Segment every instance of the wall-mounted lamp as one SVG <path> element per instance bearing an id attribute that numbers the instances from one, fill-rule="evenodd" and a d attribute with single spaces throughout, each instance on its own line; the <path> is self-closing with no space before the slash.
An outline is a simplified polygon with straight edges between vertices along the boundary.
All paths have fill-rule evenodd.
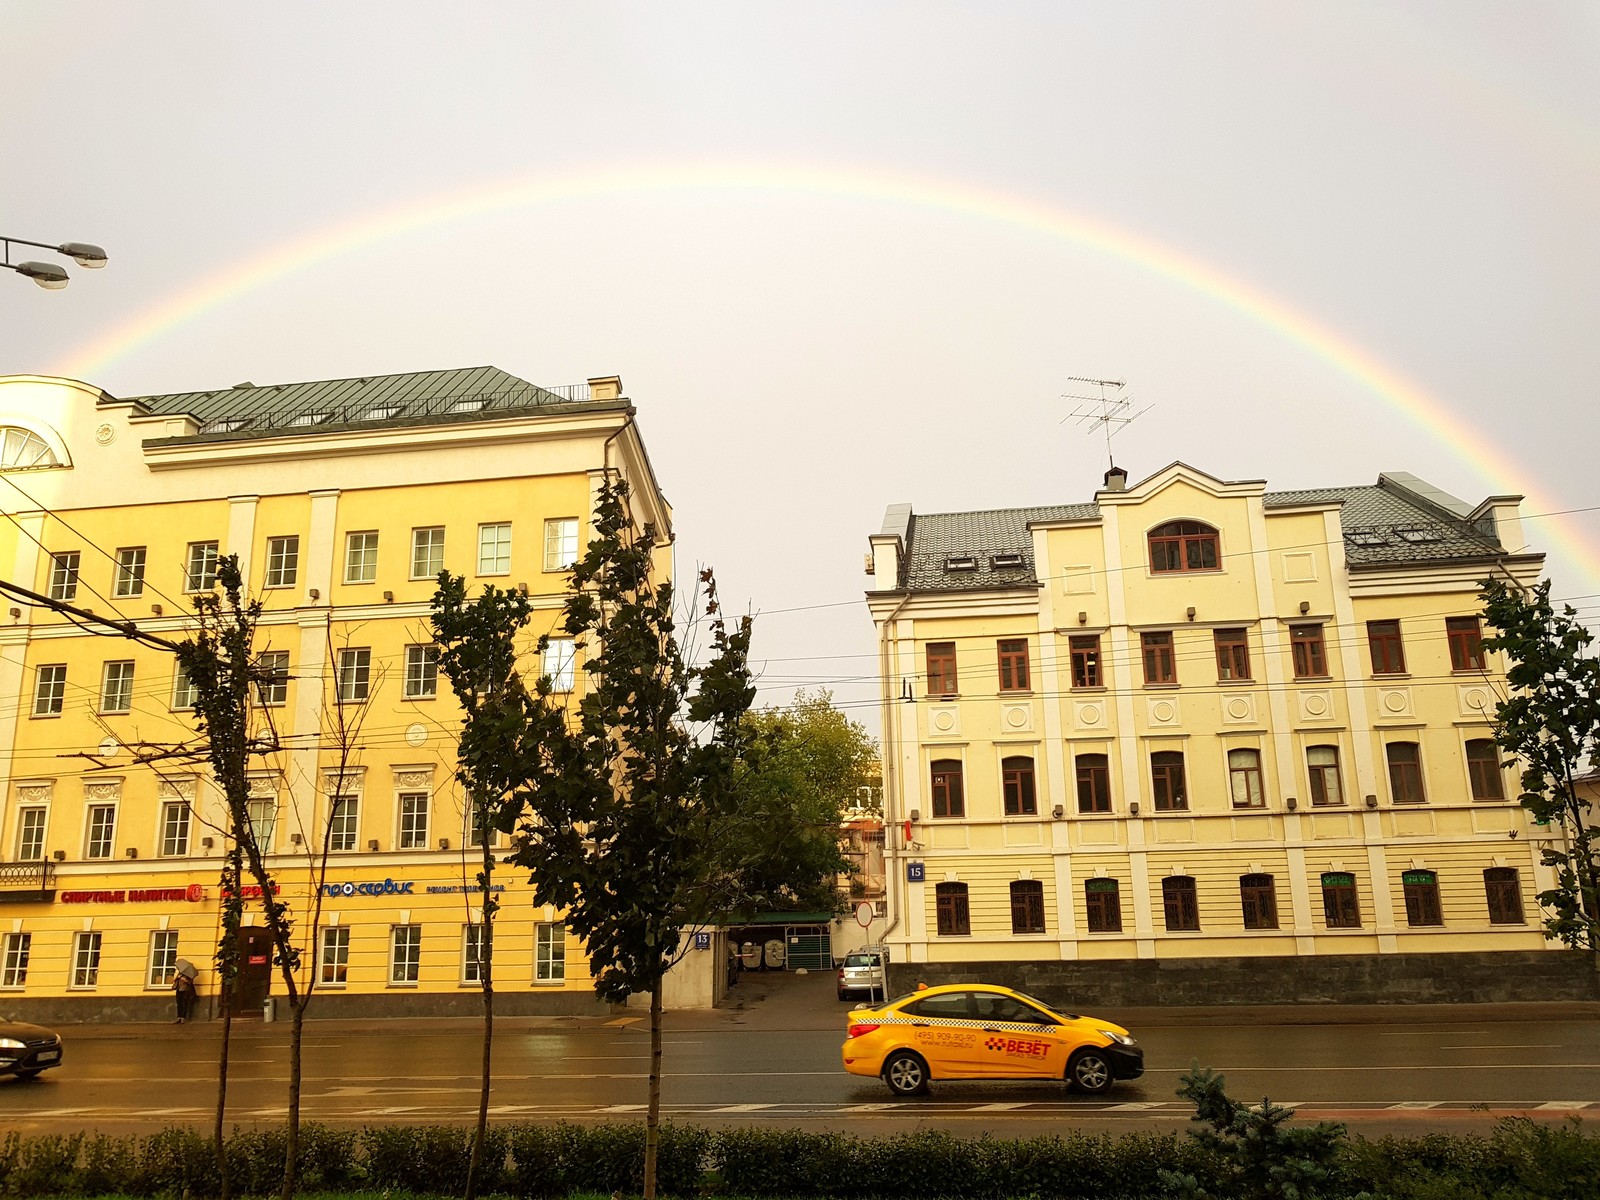
<path id="1" fill-rule="evenodd" d="M 160 603 L 150 605 L 152 614 L 159 617 L 159 616 L 163 615 L 164 609 Z"/>
<path id="2" fill-rule="evenodd" d="M 1078 623 L 1081 625 L 1087 625 L 1087 615 L 1086 611 L 1079 611 L 1077 615 Z"/>
<path id="3" fill-rule="evenodd" d="M 1196 607 L 1191 606 L 1186 609 L 1186 618 L 1191 622 L 1195 620 L 1196 614 Z"/>
<path id="4" fill-rule="evenodd" d="M 1292 796 L 1286 798 L 1286 806 L 1288 810 L 1293 811 L 1297 809 L 1297 799 Z"/>
<path id="5" fill-rule="evenodd" d="M 138 859 L 138 851 L 136 847 L 128 847 L 125 851 L 125 856 L 129 859 Z"/>
<path id="6" fill-rule="evenodd" d="M 450 848 L 450 838 L 440 838 L 438 844 L 438 848 L 443 851 L 448 851 Z"/>
<path id="7" fill-rule="evenodd" d="M 1053 817 L 1058 820 L 1062 819 L 1065 814 L 1065 806 L 1058 804 L 1053 807 L 1052 812 Z"/>
<path id="8" fill-rule="evenodd" d="M 65 851 L 61 850 L 54 851 L 52 857 L 56 862 L 65 861 L 66 857 Z"/>
<path id="9" fill-rule="evenodd" d="M 1130 815 L 1137 817 L 1139 814 L 1140 807 L 1138 801 L 1131 801 L 1129 807 Z"/>
<path id="10" fill-rule="evenodd" d="M 379 842 L 375 838 L 368 841 L 368 848 L 369 852 L 377 852 L 379 849 Z"/>
<path id="11" fill-rule="evenodd" d="M 1378 807 L 1378 797 L 1374 794 L 1369 794 L 1365 796 L 1365 803 L 1367 808 L 1374 809 Z"/>
<path id="12" fill-rule="evenodd" d="M 315 601 L 320 600 L 320 589 L 310 588 L 307 593 L 310 600 Z"/>
<path id="13" fill-rule="evenodd" d="M 1299 605 L 1299 611 L 1301 615 L 1305 615 L 1309 613 L 1310 609 L 1310 603 L 1307 601 L 1301 601 Z"/>
<path id="14" fill-rule="evenodd" d="M 210 837 L 203 837 L 200 842 L 202 849 L 209 850 L 213 848 L 214 844 L 214 839 Z"/>
<path id="15" fill-rule="evenodd" d="M 18 607 L 11 607 L 9 610 L 9 614 L 14 621 L 20 620 L 23 611 Z"/>
<path id="16" fill-rule="evenodd" d="M 394 593 L 386 589 L 382 594 L 384 601 L 388 603 L 394 603 Z"/>
<path id="17" fill-rule="evenodd" d="M 529 585 L 525 582 L 519 582 L 516 586 L 518 593 L 525 596 L 529 594 Z"/>
<path id="18" fill-rule="evenodd" d="M 301 834 L 297 832 L 290 832 L 289 839 L 292 845 L 301 845 L 303 840 Z"/>
<path id="19" fill-rule="evenodd" d="M 921 818 L 920 810 L 916 809 L 911 809 L 908 815 L 910 820 L 914 822 L 920 822 Z"/>

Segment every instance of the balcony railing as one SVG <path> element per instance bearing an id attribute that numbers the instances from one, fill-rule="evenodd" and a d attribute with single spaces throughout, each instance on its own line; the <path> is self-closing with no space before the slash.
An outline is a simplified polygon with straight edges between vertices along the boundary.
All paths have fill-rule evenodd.
<path id="1" fill-rule="evenodd" d="M 55 870 L 53 862 L 40 862 L 0 864 L 0 903 L 51 900 L 54 894 Z"/>

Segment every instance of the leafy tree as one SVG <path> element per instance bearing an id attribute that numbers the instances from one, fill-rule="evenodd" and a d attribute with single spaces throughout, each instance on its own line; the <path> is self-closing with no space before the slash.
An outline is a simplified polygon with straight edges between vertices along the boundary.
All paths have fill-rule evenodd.
<path id="1" fill-rule="evenodd" d="M 738 872 L 737 892 L 747 903 L 766 908 L 834 911 L 839 905 L 837 878 L 851 866 L 839 849 L 842 812 L 857 803 L 863 790 L 875 791 L 879 780 L 876 744 L 864 728 L 833 706 L 831 694 L 825 690 L 810 695 L 801 689 L 789 708 L 770 707 L 745 714 L 737 784 L 742 794 L 741 815 L 728 846 L 728 869 Z"/>
<path id="2" fill-rule="evenodd" d="M 1483 641 L 1484 648 L 1504 651 L 1511 663 L 1507 674 L 1511 694 L 1496 707 L 1495 742 L 1521 765 L 1521 805 L 1538 821 L 1559 827 L 1563 844 L 1543 848 L 1542 863 L 1555 869 L 1556 886 L 1539 894 L 1547 935 L 1571 947 L 1600 952 L 1600 831 L 1590 818 L 1591 801 L 1577 789 L 1578 779 L 1600 751 L 1600 663 L 1589 651 L 1594 636 L 1575 621 L 1575 609 L 1564 605 L 1558 613 L 1550 598 L 1550 580 L 1543 581 L 1529 592 L 1492 579 L 1483 584 L 1484 618 L 1498 632 Z"/>

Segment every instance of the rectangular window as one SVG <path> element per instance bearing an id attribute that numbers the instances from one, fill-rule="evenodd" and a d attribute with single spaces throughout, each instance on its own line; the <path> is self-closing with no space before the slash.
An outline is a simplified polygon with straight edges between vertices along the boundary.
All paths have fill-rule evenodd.
<path id="1" fill-rule="evenodd" d="M 162 804 L 161 815 L 160 855 L 164 857 L 178 857 L 188 854 L 191 817 L 189 805 L 184 801 L 169 801 Z"/>
<path id="2" fill-rule="evenodd" d="M 578 518 L 567 518 L 547 519 L 544 524 L 545 539 L 544 544 L 544 571 L 566 571 L 578 560 Z"/>
<path id="3" fill-rule="evenodd" d="M 426 849 L 428 842 L 429 806 L 430 798 L 428 792 L 407 792 L 399 795 L 399 849 Z"/>
<path id="4" fill-rule="evenodd" d="M 1172 636 L 1171 632 L 1147 632 L 1140 635 L 1144 670 L 1145 685 L 1177 683 Z"/>
<path id="5" fill-rule="evenodd" d="M 1083 754 L 1076 757 L 1075 764 L 1079 813 L 1109 813 L 1111 809 L 1108 756 L 1101 754 Z"/>
<path id="6" fill-rule="evenodd" d="M 1494 741 L 1487 739 L 1473 739 L 1466 742 L 1465 750 L 1472 798 L 1479 801 L 1496 801 L 1505 799 L 1502 773 L 1498 749 Z"/>
<path id="7" fill-rule="evenodd" d="M 1245 628 L 1216 629 L 1214 636 L 1219 681 L 1246 681 L 1251 679 L 1247 631 Z"/>
<path id="8" fill-rule="evenodd" d="M 1385 753 L 1391 787 L 1392 801 L 1397 804 L 1419 804 L 1425 802 L 1423 778 L 1420 765 L 1420 751 L 1417 743 L 1396 742 L 1385 745 Z"/>
<path id="9" fill-rule="evenodd" d="M 931 763 L 931 792 L 934 817 L 964 817 L 963 773 L 962 764 L 956 760 L 941 760 Z"/>
<path id="10" fill-rule="evenodd" d="M 265 706 L 280 706 L 286 704 L 289 673 L 289 653 L 285 651 L 267 651 L 258 656 L 256 666 L 256 685 L 259 702 Z"/>
<path id="11" fill-rule="evenodd" d="M 370 648 L 344 648 L 340 651 L 337 670 L 337 697 L 340 703 L 360 703 L 369 698 L 371 654 Z"/>
<path id="12" fill-rule="evenodd" d="M 487 834 L 490 846 L 498 843 L 498 831 L 491 826 L 486 827 L 487 812 L 476 798 L 470 798 L 466 806 L 465 821 L 465 839 L 468 846 L 478 849 L 484 845 L 484 839 Z"/>
<path id="13" fill-rule="evenodd" d="M 147 552 L 146 546 L 119 548 L 116 553 L 116 564 L 114 572 L 113 598 L 134 598 L 143 595 Z"/>
<path id="14" fill-rule="evenodd" d="M 1457 671 L 1482 671 L 1485 667 L 1479 620 L 1475 617 L 1447 618 L 1447 634 L 1452 670 Z"/>
<path id="15" fill-rule="evenodd" d="M 18 808 L 17 860 L 26 862 L 43 860 L 44 856 L 44 844 L 48 810 L 43 805 Z"/>
<path id="16" fill-rule="evenodd" d="M 438 693 L 438 674 L 439 652 L 437 645 L 411 645 L 406 648 L 404 690 L 405 699 L 435 698 Z"/>
<path id="17" fill-rule="evenodd" d="M 175 669 L 171 708 L 176 712 L 193 711 L 199 701 L 198 688 L 190 678 L 184 667 L 180 664 Z"/>
<path id="18" fill-rule="evenodd" d="M 66 664 L 53 664 L 37 667 L 33 712 L 33 716 L 55 716 L 63 713 L 66 678 Z"/>
<path id="19" fill-rule="evenodd" d="M 0 959 L 0 988 L 11 989 L 22 988 L 26 983 L 31 947 L 31 932 L 14 932 L 6 935 L 3 948 L 3 955 Z"/>
<path id="20" fill-rule="evenodd" d="M 1328 674 L 1326 660 L 1323 628 L 1320 624 L 1291 626 L 1291 644 L 1295 677 L 1299 679 L 1314 678 L 1325 678 Z"/>
<path id="21" fill-rule="evenodd" d="M 267 542 L 267 563 L 264 586 L 268 588 L 281 588 L 295 586 L 298 574 L 299 539 L 297 535 L 270 537 Z"/>
<path id="22" fill-rule="evenodd" d="M 561 923 L 539 923 L 536 928 L 536 959 L 535 982 L 547 984 L 565 982 L 565 948 L 566 934 L 565 925 Z"/>
<path id="23" fill-rule="evenodd" d="M 1228 766 L 1231 798 L 1233 807 L 1237 809 L 1262 808 L 1265 804 L 1260 751 L 1244 748 L 1228 751 Z"/>
<path id="24" fill-rule="evenodd" d="M 1326 928 L 1361 928 L 1360 914 L 1354 878 L 1351 874 L 1336 872 L 1323 874 L 1321 878 Z"/>
<path id="25" fill-rule="evenodd" d="M 951 642 L 928 643 L 926 648 L 927 680 L 926 687 L 928 696 L 953 696 L 957 694 L 957 672 L 955 644 Z"/>
<path id="26" fill-rule="evenodd" d="M 189 543 L 187 547 L 185 570 L 185 592 L 197 592 L 207 590 L 214 586 L 216 579 L 219 543 L 215 541 Z"/>
<path id="27" fill-rule="evenodd" d="M 426 527 L 412 530 L 412 551 L 410 577 L 417 580 L 435 578 L 444 568 L 444 553 L 445 531 L 443 527 Z"/>
<path id="28" fill-rule="evenodd" d="M 350 928 L 345 926 L 323 928 L 320 961 L 320 983 L 330 986 L 344 986 L 347 982 L 350 941 Z"/>
<path id="29" fill-rule="evenodd" d="M 179 933 L 174 930 L 157 930 L 152 933 L 149 952 L 146 987 L 150 989 L 164 989 L 171 986 L 176 968 Z"/>
<path id="30" fill-rule="evenodd" d="M 71 986 L 80 990 L 97 987 L 102 935 L 99 931 L 81 931 L 75 934 Z"/>
<path id="31" fill-rule="evenodd" d="M 1165 926 L 1168 931 L 1197 931 L 1201 928 L 1198 919 L 1197 886 L 1193 877 L 1177 876 L 1164 879 L 1162 885 Z"/>
<path id="32" fill-rule="evenodd" d="M 1399 620 L 1368 621 L 1367 628 L 1372 671 L 1374 675 L 1404 674 L 1405 670 L 1404 651 Z"/>
<path id="33" fill-rule="evenodd" d="M 1496 924 L 1525 924 L 1518 873 L 1515 868 L 1488 868 L 1483 873 L 1487 905 L 1490 922 Z"/>
<path id="34" fill-rule="evenodd" d="M 559 693 L 573 691 L 575 686 L 575 640 L 568 638 L 549 638 L 542 658 L 542 673 L 550 678 L 552 690 Z"/>
<path id="35" fill-rule="evenodd" d="M 1031 816 L 1037 813 L 1034 765 L 1033 759 L 1025 756 L 1015 756 L 1002 759 L 1002 790 L 1004 814 L 1010 816 Z"/>
<path id="36" fill-rule="evenodd" d="M 470 923 L 463 926 L 461 982 L 465 984 L 481 984 L 483 978 L 484 926 L 479 923 Z"/>
<path id="37" fill-rule="evenodd" d="M 358 531 L 347 534 L 344 580 L 345 584 L 357 584 L 372 583 L 376 581 L 377 569 L 378 541 L 378 531 Z"/>
<path id="38" fill-rule="evenodd" d="M 1085 910 L 1087 930 L 1092 933 L 1119 932 L 1123 929 L 1120 906 L 1119 886 L 1116 880 L 1105 878 L 1092 878 L 1085 881 Z"/>
<path id="39" fill-rule="evenodd" d="M 260 853 L 265 854 L 273 853 L 277 805 L 275 799 L 268 797 L 258 797 L 247 800 L 247 816 L 252 837 Z"/>
<path id="40" fill-rule="evenodd" d="M 1071 686 L 1076 689 L 1087 688 L 1098 688 L 1103 686 L 1100 651 L 1100 635 L 1074 635 L 1069 640 L 1071 663 Z"/>
<path id="41" fill-rule="evenodd" d="M 129 713 L 131 709 L 134 675 L 134 663 L 130 660 L 105 662 L 103 671 L 100 712 L 104 714 Z"/>
<path id="42" fill-rule="evenodd" d="M 1000 691 L 1030 691 L 1028 644 L 1027 639 L 1001 639 L 997 644 Z"/>
<path id="43" fill-rule="evenodd" d="M 1248 874 L 1240 877 L 1240 889 L 1243 923 L 1245 929 L 1275 929 L 1279 928 L 1276 905 L 1274 880 L 1270 874 Z"/>
<path id="44" fill-rule="evenodd" d="M 1411 870 L 1402 873 L 1402 883 L 1408 926 L 1439 926 L 1443 924 L 1440 897 L 1436 873 L 1426 870 Z"/>
<path id="45" fill-rule="evenodd" d="M 936 928 L 939 936 L 966 936 L 971 934 L 967 884 L 947 882 L 936 885 Z"/>
<path id="46" fill-rule="evenodd" d="M 51 570 L 49 586 L 49 597 L 54 600 L 63 601 L 73 601 L 76 597 L 79 581 L 80 551 L 51 554 Z"/>
<path id="47" fill-rule="evenodd" d="M 510 573 L 511 537 L 511 525 L 507 523 L 492 523 L 479 525 L 477 575 L 505 575 Z"/>
<path id="48" fill-rule="evenodd" d="M 1343 806 L 1342 786 L 1337 748 L 1332 746 L 1314 746 L 1307 749 L 1308 771 L 1312 805 L 1318 807 Z"/>
<path id="49" fill-rule="evenodd" d="M 1014 934 L 1041 934 L 1045 932 L 1045 920 L 1043 886 L 1042 882 L 1031 880 L 1021 880 L 1010 883 L 1011 914 Z"/>
<path id="50" fill-rule="evenodd" d="M 358 798 L 350 795 L 333 797 L 329 817 L 329 849 L 336 851 L 351 851 L 356 848 L 358 833 Z"/>
<path id="51" fill-rule="evenodd" d="M 85 843 L 85 858 L 90 859 L 109 859 L 113 853 L 116 806 L 112 804 L 92 804 L 87 811 L 87 823 Z"/>
<path id="52" fill-rule="evenodd" d="M 392 926 L 389 983 L 397 985 L 412 985 L 418 982 L 420 969 L 421 927 L 416 925 Z"/>
<path id="53" fill-rule="evenodd" d="M 1154 804 L 1156 811 L 1179 811 L 1187 809 L 1186 785 L 1183 753 L 1179 751 L 1159 751 L 1151 754 L 1152 787 Z"/>

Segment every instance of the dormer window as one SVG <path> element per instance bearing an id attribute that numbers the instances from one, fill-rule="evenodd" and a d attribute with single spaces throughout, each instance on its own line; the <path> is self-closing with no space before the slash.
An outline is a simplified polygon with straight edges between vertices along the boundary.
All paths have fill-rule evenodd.
<path id="1" fill-rule="evenodd" d="M 1021 568 L 1024 564 L 1023 556 L 1019 553 L 1004 553 L 991 555 L 991 568 L 996 569 L 1012 569 Z"/>
<path id="2" fill-rule="evenodd" d="M 1219 568 L 1218 533 L 1213 527 L 1194 521 L 1174 521 L 1151 530 L 1148 536 L 1150 570 L 1155 573 L 1165 573 L 1215 570 Z"/>
<path id="3" fill-rule="evenodd" d="M 1395 533 L 1406 542 L 1416 544 L 1437 542 L 1443 540 L 1439 530 L 1433 528 L 1413 526 L 1396 528 Z"/>
<path id="4" fill-rule="evenodd" d="M 237 431 L 245 427 L 250 422 L 248 417 L 221 417 L 207 422 L 203 431 L 207 433 L 229 433 Z"/>
<path id="5" fill-rule="evenodd" d="M 469 413 L 481 411 L 489 403 L 485 397 L 469 397 L 456 400 L 449 408 L 449 413 Z"/>
<path id="6" fill-rule="evenodd" d="M 1360 547 L 1369 547 L 1387 545 L 1388 539 L 1384 533 L 1373 530 L 1359 530 L 1346 533 L 1345 538 L 1352 545 Z"/>
<path id="7" fill-rule="evenodd" d="M 316 425 L 326 422 L 333 415 L 328 410 L 297 414 L 288 421 L 288 427 L 304 427 Z"/>
<path id="8" fill-rule="evenodd" d="M 945 558 L 945 571 L 975 571 L 978 565 L 977 557 L 971 555 L 950 555 Z"/>
<path id="9" fill-rule="evenodd" d="M 399 415 L 403 411 L 404 405 L 389 403 L 376 405 L 362 413 L 361 420 L 368 421 L 387 420 Z"/>

